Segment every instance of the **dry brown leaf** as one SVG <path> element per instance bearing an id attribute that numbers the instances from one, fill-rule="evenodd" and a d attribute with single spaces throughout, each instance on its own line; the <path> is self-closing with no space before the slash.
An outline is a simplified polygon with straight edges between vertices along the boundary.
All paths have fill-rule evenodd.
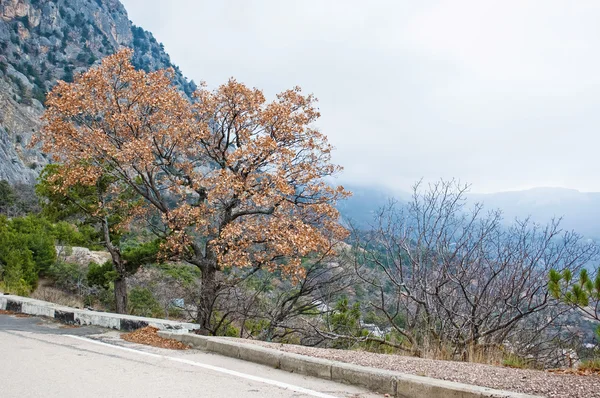
<path id="1" fill-rule="evenodd" d="M 151 326 L 148 326 L 132 332 L 121 334 L 122 339 L 130 342 L 152 346 L 161 348 L 181 350 L 190 349 L 187 345 L 178 341 L 161 337 L 157 333 L 159 329 Z"/>

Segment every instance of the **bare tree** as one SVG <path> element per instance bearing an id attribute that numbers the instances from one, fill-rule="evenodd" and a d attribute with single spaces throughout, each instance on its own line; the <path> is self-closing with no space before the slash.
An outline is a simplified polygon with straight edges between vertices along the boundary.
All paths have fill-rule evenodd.
<path id="1" fill-rule="evenodd" d="M 416 355 L 444 352 L 455 358 L 468 359 L 479 350 L 500 346 L 533 315 L 559 304 L 548 292 L 548 276 L 550 269 L 578 271 L 598 253 L 594 244 L 585 243 L 580 235 L 560 229 L 560 220 L 553 220 L 547 225 L 541 226 L 528 220 L 516 221 L 508 227 L 503 225 L 501 211 L 485 212 L 481 204 L 468 205 L 465 196 L 469 186 L 452 181 L 441 181 L 423 190 L 421 182 L 415 185 L 411 202 L 403 206 L 393 203 L 381 210 L 372 231 L 357 237 L 355 254 L 357 274 L 374 293 L 368 304 L 389 320 L 389 326 L 404 338 L 404 345 Z"/>
<path id="2" fill-rule="evenodd" d="M 333 258 L 326 256 L 308 260 L 305 265 L 306 273 L 299 283 L 292 285 L 288 283 L 272 295 L 270 304 L 264 308 L 263 316 L 268 320 L 268 327 L 260 337 L 269 340 L 281 338 L 292 332 L 298 333 L 305 339 L 314 337 L 311 328 L 306 328 L 306 323 L 299 320 L 307 317 L 318 318 L 329 311 L 333 302 L 354 282 L 354 274 L 351 266 L 346 263 L 343 256 Z"/>
<path id="3" fill-rule="evenodd" d="M 219 289 L 222 295 L 217 304 L 216 312 L 222 318 L 228 318 L 222 324 L 232 323 L 239 327 L 239 337 L 248 337 L 271 341 L 297 340 L 306 341 L 322 340 L 315 332 L 312 325 L 320 320 L 333 304 L 356 280 L 353 267 L 348 256 L 344 254 L 345 249 L 337 249 L 342 252 L 335 255 L 331 253 L 304 258 L 302 266 L 304 271 L 299 279 L 294 282 L 282 278 L 276 273 L 268 272 L 259 268 L 250 271 L 242 270 L 234 270 L 222 281 Z"/>

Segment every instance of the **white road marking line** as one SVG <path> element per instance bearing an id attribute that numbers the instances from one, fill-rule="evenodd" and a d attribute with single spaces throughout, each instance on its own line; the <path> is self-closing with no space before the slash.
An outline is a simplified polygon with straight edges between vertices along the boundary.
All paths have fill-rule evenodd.
<path id="1" fill-rule="evenodd" d="M 282 382 L 264 378 L 224 368 L 193 361 L 181 358 L 166 356 L 147 352 L 125 347 L 114 345 L 91 339 L 74 335 L 64 335 L 64 336 L 90 343 L 117 349 L 160 359 L 164 359 L 203 368 L 254 381 L 275 386 L 286 389 L 320 398 L 337 398 L 337 397 L 301 387 Z"/>

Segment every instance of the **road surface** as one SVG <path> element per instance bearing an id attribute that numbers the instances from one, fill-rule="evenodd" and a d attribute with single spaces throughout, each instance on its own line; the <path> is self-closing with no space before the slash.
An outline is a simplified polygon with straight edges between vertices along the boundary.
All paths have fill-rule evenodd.
<path id="1" fill-rule="evenodd" d="M 177 351 L 144 346 L 123 341 L 117 332 L 93 327 L 70 328 L 41 318 L 0 315 L 0 394 L 3 398 L 56 397 L 65 398 L 80 397 L 227 397 L 242 398 L 253 397 L 268 398 L 272 397 L 373 398 L 383 396 L 355 387 L 291 373 L 243 361 L 195 350 Z"/>

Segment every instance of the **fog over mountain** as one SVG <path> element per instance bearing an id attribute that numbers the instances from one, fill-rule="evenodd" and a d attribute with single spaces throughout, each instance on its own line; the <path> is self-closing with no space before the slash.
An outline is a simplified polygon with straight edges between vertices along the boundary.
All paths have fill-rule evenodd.
<path id="1" fill-rule="evenodd" d="M 470 193 L 467 198 L 471 204 L 482 203 L 486 209 L 502 209 L 504 219 L 507 224 L 517 219 L 524 219 L 528 217 L 533 221 L 542 224 L 549 222 L 553 218 L 562 218 L 561 223 L 562 228 L 568 230 L 574 230 L 592 239 L 600 239 L 600 192 L 581 192 L 576 190 L 561 188 L 542 187 L 519 191 L 514 191 L 485 194 Z M 410 199 L 410 193 L 403 191 L 393 191 L 377 186 L 362 186 L 358 185 L 346 187 L 355 193 L 352 197 L 337 206 L 345 219 L 353 220 L 358 226 L 367 227 L 379 209 L 393 199 L 403 204 Z"/>
<path id="2" fill-rule="evenodd" d="M 600 192 L 582 192 L 571 189 L 543 187 L 520 191 L 504 192 L 489 194 L 470 194 L 471 200 L 482 202 L 489 208 L 498 208 L 502 210 L 506 220 L 511 221 L 516 218 L 522 218 L 530 216 L 534 222 L 544 223 L 555 217 L 562 217 L 561 226 L 565 229 L 574 230 L 590 238 L 600 239 Z"/>

